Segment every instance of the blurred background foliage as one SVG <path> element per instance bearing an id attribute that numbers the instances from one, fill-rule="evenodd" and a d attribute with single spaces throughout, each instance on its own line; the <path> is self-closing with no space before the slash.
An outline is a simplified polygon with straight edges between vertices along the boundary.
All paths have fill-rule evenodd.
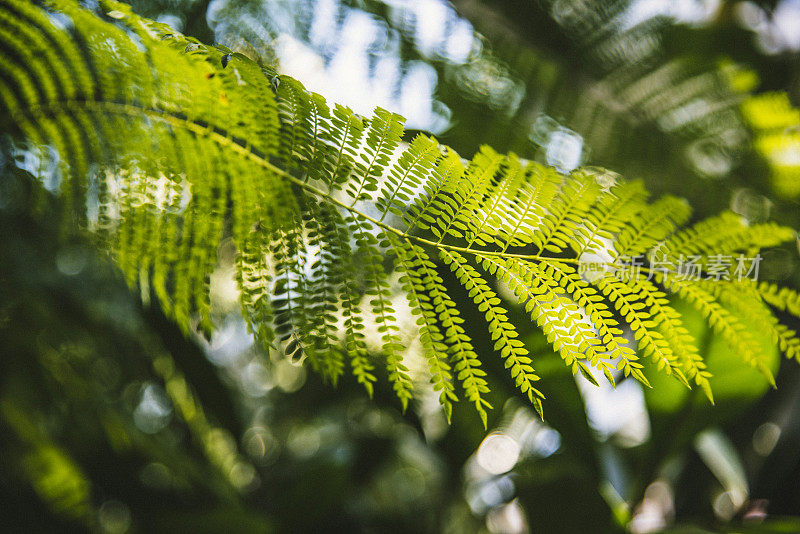
<path id="1" fill-rule="evenodd" d="M 0 190 L 0 525 L 4 532 L 492 532 L 800 532 L 800 371 L 775 356 L 778 390 L 736 359 L 688 308 L 686 316 L 714 376 L 715 407 L 662 376 L 649 391 L 626 379 L 615 390 L 578 384 L 532 327 L 526 335 L 549 397 L 545 423 L 515 393 L 487 339 L 474 339 L 487 369 L 495 407 L 486 433 L 472 411 L 457 409 L 449 427 L 434 398 L 420 400 L 403 416 L 390 391 L 378 389 L 372 402 L 351 379 L 333 389 L 277 353 L 266 354 L 253 343 L 238 312 L 230 246 L 222 246 L 212 289 L 217 330 L 210 340 L 185 336 L 147 300 L 131 294 L 108 259 L 96 253 L 87 237 L 62 231 L 58 203 L 35 194 L 30 177 L 9 161 L 15 150 L 3 139 Z M 729 208 L 752 222 L 771 220 L 800 229 L 800 1 L 632 0 L 601 2 L 574 0 L 293 0 L 135 0 L 134 10 L 207 42 L 218 42 L 299 78 L 309 88 L 365 114 L 378 105 L 407 116 L 409 129 L 428 131 L 467 156 L 483 143 L 567 170 L 583 165 L 607 167 L 628 178 L 644 178 L 650 191 L 687 197 L 698 219 Z M 778 251 L 761 278 L 800 288 L 797 247 Z M 456 294 L 468 322 L 476 321 L 465 294 Z M 519 325 L 528 324 L 520 310 L 511 310 Z"/>

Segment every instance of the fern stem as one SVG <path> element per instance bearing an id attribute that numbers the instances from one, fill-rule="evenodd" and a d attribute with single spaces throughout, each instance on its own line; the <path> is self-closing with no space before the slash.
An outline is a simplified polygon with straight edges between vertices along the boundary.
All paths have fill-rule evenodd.
<path id="1" fill-rule="evenodd" d="M 28 108 L 27 113 L 21 111 L 12 115 L 12 122 L 30 122 L 24 115 L 34 116 L 54 112 L 57 104 L 66 109 L 86 109 L 100 112 L 115 113 L 131 116 L 139 116 L 143 114 L 149 117 L 162 120 L 172 126 L 185 129 L 197 135 L 204 136 L 252 161 L 261 167 L 280 176 L 288 181 L 330 203 L 345 209 L 354 215 L 371 222 L 384 230 L 395 234 L 404 239 L 409 239 L 421 244 L 436 248 L 474 255 L 478 257 L 497 257 L 507 259 L 514 259 L 580 264 L 580 260 L 573 258 L 559 258 L 537 254 L 521 254 L 498 251 L 477 250 L 469 247 L 462 247 L 431 240 L 400 230 L 364 213 L 353 206 L 341 201 L 320 189 L 274 164 L 256 152 L 258 149 L 249 144 L 241 144 L 235 141 L 222 130 L 211 124 L 206 126 L 167 110 L 146 107 L 134 104 L 104 101 L 71 99 L 51 102 L 49 106 L 35 106 Z M 596 262 L 603 265 L 614 266 L 614 262 Z M 640 269 L 644 272 L 651 271 L 643 265 Z"/>

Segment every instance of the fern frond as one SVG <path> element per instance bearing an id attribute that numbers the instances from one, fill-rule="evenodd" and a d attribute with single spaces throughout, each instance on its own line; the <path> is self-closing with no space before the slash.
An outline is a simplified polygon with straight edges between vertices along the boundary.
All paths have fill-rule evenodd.
<path id="1" fill-rule="evenodd" d="M 659 365 L 663 362 L 670 366 L 665 368 L 669 373 L 672 368 L 681 382 L 688 386 L 690 381 L 702 389 L 704 393 L 713 405 L 714 400 L 709 379 L 713 376 L 707 370 L 699 351 L 695 340 L 689 331 L 683 326 L 680 315 L 670 304 L 665 293 L 652 282 L 641 274 L 636 281 L 636 291 L 643 296 L 643 301 L 652 314 L 652 319 L 656 324 L 679 361 L 683 369 L 677 368 L 672 360 L 659 360 Z"/>
<path id="2" fill-rule="evenodd" d="M 724 304 L 754 325 L 758 327 L 760 331 L 768 333 L 774 344 L 790 359 L 800 360 L 800 340 L 797 336 L 796 332 L 779 323 L 769 310 L 765 303 L 759 301 L 759 296 L 755 287 L 751 285 L 739 285 L 733 288 L 728 284 L 716 284 L 712 285 L 707 283 L 708 290 L 716 295 Z"/>
<path id="3" fill-rule="evenodd" d="M 307 279 L 305 270 L 306 260 L 303 254 L 305 249 L 300 222 L 296 223 L 277 233 L 271 250 L 275 268 L 275 284 L 273 290 L 273 305 L 275 309 L 275 331 L 284 345 L 284 349 L 287 355 L 298 360 L 309 357 L 315 369 L 320 370 L 319 362 L 309 342 L 312 329 L 308 314 Z"/>
<path id="4" fill-rule="evenodd" d="M 753 256 L 762 249 L 773 247 L 794 239 L 794 232 L 787 228 L 771 223 L 747 225 L 743 218 L 731 212 L 726 212 L 700 222 L 689 228 L 677 232 L 667 240 L 658 251 L 674 259 L 684 256 L 698 255 L 701 261 L 710 254 L 723 255 L 731 255 L 737 252 L 745 252 Z"/>
<path id="5" fill-rule="evenodd" d="M 590 363 L 602 371 L 609 382 L 615 386 L 612 370 L 614 366 L 610 364 L 616 360 L 617 369 L 623 371 L 624 376 L 632 376 L 643 383 L 648 384 L 640 370 L 641 366 L 637 361 L 638 357 L 628 343 L 607 305 L 600 294 L 580 277 L 572 266 L 562 263 L 555 263 L 546 266 L 553 278 L 571 299 L 580 306 L 592 324 L 597 330 L 602 358 L 597 353 Z"/>
<path id="6" fill-rule="evenodd" d="M 365 294 L 369 300 L 382 342 L 382 351 L 386 358 L 388 377 L 405 411 L 412 396 L 413 387 L 408 368 L 403 363 L 402 349 L 404 348 L 398 335 L 399 331 L 395 311 L 390 300 L 391 292 L 386 273 L 383 266 L 381 252 L 378 247 L 379 239 L 388 240 L 384 234 L 374 235 L 368 222 L 358 220 L 353 217 L 346 217 L 345 220 L 352 229 L 356 245 L 356 256 L 363 265 L 362 269 L 366 280 Z"/>
<path id="7" fill-rule="evenodd" d="M 641 299 L 642 295 L 637 293 L 628 285 L 614 278 L 602 278 L 596 282 L 601 291 L 613 304 L 633 330 L 634 337 L 639 343 L 645 356 L 652 356 L 659 369 L 671 369 L 675 367 L 674 362 L 675 357 L 670 346 L 658 332 L 654 330 L 655 324 Z M 649 387 L 649 383 L 641 371 L 641 363 L 633 362 L 628 369 L 624 370 L 626 376 L 630 374 Z"/>
<path id="8" fill-rule="evenodd" d="M 766 357 L 761 346 L 754 339 L 746 326 L 735 316 L 718 302 L 713 294 L 709 293 L 701 284 L 688 281 L 682 281 L 662 273 L 656 274 L 656 279 L 671 291 L 683 298 L 701 312 L 713 330 L 722 336 L 733 350 L 742 357 L 744 361 L 761 372 L 774 388 L 775 383 L 772 373 L 765 363 Z"/>
<path id="9" fill-rule="evenodd" d="M 402 136 L 404 117 L 382 109 L 377 108 L 366 130 L 365 144 L 361 147 L 361 151 L 355 161 L 356 171 L 356 179 L 349 183 L 346 190 L 353 200 L 353 204 L 359 201 L 370 199 L 372 193 L 379 189 L 379 179 L 390 160 L 390 156 L 399 144 Z"/>
<path id="10" fill-rule="evenodd" d="M 430 227 L 433 234 L 441 241 L 448 235 L 458 238 L 463 238 L 470 222 L 479 206 L 483 196 L 490 187 L 503 162 L 504 157 L 498 154 L 488 147 L 482 147 L 470 163 L 463 177 L 456 183 L 454 188 L 446 193 L 450 197 L 441 201 L 441 208 L 436 215 L 436 224 Z"/>
<path id="11" fill-rule="evenodd" d="M 411 250 L 416 258 L 417 273 L 424 286 L 426 294 L 430 296 L 430 302 L 443 332 L 444 342 L 448 345 L 454 372 L 462 385 L 467 399 L 473 403 L 480 416 L 485 428 L 487 424 L 487 410 L 492 408 L 491 404 L 481 396 L 490 391 L 484 377 L 486 373 L 480 368 L 481 364 L 475 352 L 470 338 L 466 333 L 462 325 L 464 321 L 454 303 L 448 295 L 442 279 L 436 271 L 436 267 L 421 247 L 406 241 L 406 247 Z"/>
<path id="12" fill-rule="evenodd" d="M 452 212 L 453 201 L 451 196 L 466 169 L 462 163 L 459 155 L 449 148 L 445 148 L 445 154 L 434 167 L 431 177 L 423 186 L 425 192 L 427 196 L 423 202 L 418 202 L 411 206 L 403 216 L 404 221 L 408 226 L 407 233 L 417 229 L 428 230 L 436 223 L 443 211 Z"/>
<path id="13" fill-rule="evenodd" d="M 575 175 L 573 179 L 566 182 L 558 191 L 541 224 L 542 230 L 540 234 L 534 236 L 533 242 L 539 249 L 557 253 L 566 248 L 576 230 L 583 221 L 600 192 L 600 188 L 598 184 L 593 178 L 581 175 Z"/>
<path id="14" fill-rule="evenodd" d="M 510 247 L 520 247 L 534 242 L 536 233 L 544 218 L 546 211 L 546 207 L 550 205 L 557 192 L 563 178 L 553 170 L 536 163 L 529 163 L 525 170 L 525 180 L 516 193 L 516 197 L 510 208 L 512 212 L 510 219 L 514 225 L 504 232 L 505 237 L 500 250 L 505 251 Z"/>
<path id="15" fill-rule="evenodd" d="M 602 239 L 612 240 L 614 235 L 621 230 L 641 211 L 645 208 L 647 193 L 641 181 L 633 181 L 614 185 L 608 194 L 602 195 L 591 211 L 587 214 L 582 226 L 577 229 L 572 245 L 578 256 L 588 251 L 605 250 Z"/>
<path id="16" fill-rule="evenodd" d="M 396 255 L 397 268 L 404 273 L 400 280 L 407 295 L 412 314 L 418 316 L 417 322 L 421 342 L 423 346 L 434 390 L 439 392 L 439 400 L 449 421 L 452 414 L 452 403 L 459 401 L 453 384 L 451 368 L 448 362 L 445 338 L 437 323 L 437 311 L 445 306 L 440 297 L 437 303 L 429 294 L 429 285 L 433 284 L 425 265 L 425 259 L 409 241 L 402 242 L 392 235 L 388 239 Z M 479 402 L 475 407 L 481 407 Z M 485 412 L 480 415 L 485 418 Z M 463 339 L 458 341 L 463 344 Z"/>
<path id="17" fill-rule="evenodd" d="M 352 371 L 358 383 L 362 384 L 371 398 L 377 377 L 373 374 L 375 367 L 369 356 L 366 341 L 364 320 L 359 302 L 361 296 L 355 282 L 355 275 L 357 271 L 351 251 L 350 237 L 346 226 L 337 226 L 335 235 L 330 244 L 336 259 L 344 263 L 342 267 L 343 272 L 341 302 L 341 306 L 344 330 L 344 343 Z M 345 253 L 336 253 L 343 250 Z"/>
<path id="18" fill-rule="evenodd" d="M 509 223 L 512 219 L 511 209 L 513 197 L 520 188 L 524 172 L 522 165 L 514 154 L 509 154 L 498 180 L 491 184 L 481 205 L 477 210 L 476 217 L 468 223 L 469 229 L 467 233 L 467 246 L 471 247 L 475 244 L 482 246 L 498 241 L 497 236 L 503 233 L 503 226 Z"/>
<path id="19" fill-rule="evenodd" d="M 674 229 L 686 222 L 690 214 L 690 208 L 685 200 L 670 196 L 666 196 L 652 204 L 648 208 L 633 219 L 620 233 L 615 242 L 614 248 L 616 257 L 625 256 L 634 257 L 643 254 L 669 235 Z"/>
<path id="20" fill-rule="evenodd" d="M 337 229 L 345 225 L 337 209 L 309 197 L 306 207 L 304 222 L 308 232 L 308 245 L 315 255 L 309 262 L 310 278 L 307 288 L 307 296 L 311 328 L 310 339 L 314 340 L 314 352 L 322 363 L 321 374 L 335 385 L 344 370 L 344 360 L 338 341 L 338 309 L 339 298 L 346 274 L 345 269 L 351 252 L 340 246 Z"/>
<path id="21" fill-rule="evenodd" d="M 454 251 L 441 250 L 440 257 L 450 267 L 475 303 L 478 307 L 478 311 L 483 313 L 488 324 L 488 329 L 496 351 L 506 360 L 505 367 L 509 369 L 515 384 L 534 406 L 539 416 L 543 418 L 543 409 L 541 401 L 545 397 L 533 384 L 541 378 L 535 373 L 529 354 L 516 329 L 507 317 L 507 311 L 500 305 L 502 301 L 490 287 L 477 270 L 467 262 L 466 258 Z"/>
<path id="22" fill-rule="evenodd" d="M 283 159 L 291 161 L 296 158 L 303 160 L 305 168 L 310 168 L 311 164 L 310 157 L 310 147 L 313 142 L 311 125 L 315 122 L 312 118 L 313 108 L 311 99 L 300 82 L 288 77 L 280 77 L 278 81 L 277 102 L 278 115 L 283 128 L 282 134 L 279 138 L 280 142 L 279 153 Z"/>
<path id="23" fill-rule="evenodd" d="M 469 161 L 422 134 L 401 147 L 403 117 L 382 109 L 364 118 L 307 90 L 299 83 L 227 50 L 208 47 L 133 13 L 128 5 L 102 0 L 95 12 L 75 0 L 0 0 L 0 120 L 13 140 L 37 163 L 35 171 L 44 189 L 63 198 L 66 213 L 81 226 L 96 231 L 98 243 L 110 249 L 127 281 L 147 299 L 152 292 L 181 328 L 212 329 L 208 284 L 221 240 L 230 238 L 238 253 L 236 263 L 242 312 L 255 336 L 266 346 L 281 344 L 289 355 L 306 357 L 314 370 L 336 383 L 348 361 L 356 380 L 372 395 L 377 375 L 366 337 L 367 315 L 374 317 L 390 383 L 405 409 L 414 393 L 390 283 L 392 263 L 417 320 L 430 374 L 449 419 L 458 382 L 486 425 L 488 381 L 453 297 L 432 258 L 447 264 L 488 323 L 488 333 L 516 385 L 542 415 L 542 398 L 533 362 L 491 284 L 499 280 L 507 285 L 571 370 L 595 384 L 594 369 L 614 383 L 614 370 L 648 384 L 641 355 L 684 383 L 700 386 L 711 399 L 708 374 L 694 340 L 667 299 L 668 292 L 691 303 L 744 360 L 768 374 L 764 352 L 742 322 L 747 320 L 766 330 L 788 356 L 798 358 L 798 339 L 764 304 L 800 317 L 800 297 L 796 291 L 724 277 L 711 281 L 690 281 L 653 267 L 660 251 L 669 259 L 757 252 L 795 238 L 793 231 L 770 223 L 749 225 L 729 213 L 683 228 L 690 211 L 685 201 L 668 196 L 649 205 L 641 182 L 602 184 L 588 169 L 566 176 L 551 168 L 484 147 Z M 587 255 L 638 256 L 650 252 L 647 277 L 582 279 L 580 270 Z M 622 332 L 631 327 L 640 351 L 631 347 Z"/>
<path id="24" fill-rule="evenodd" d="M 598 384 L 585 360 L 596 362 L 600 360 L 597 346 L 601 342 L 592 331 L 590 323 L 584 319 L 577 305 L 559 293 L 557 282 L 537 265 L 495 257 L 485 256 L 480 258 L 483 268 L 490 274 L 497 276 L 500 281 L 507 284 L 537 325 L 543 330 L 549 342 L 559 354 L 574 375 L 579 372 L 594 385 Z"/>
<path id="25" fill-rule="evenodd" d="M 397 162 L 391 167 L 381 188 L 381 194 L 376 203 L 376 207 L 381 213 L 380 220 L 384 219 L 389 212 L 402 216 L 404 208 L 413 197 L 415 192 L 425 180 L 427 174 L 440 154 L 439 145 L 435 140 L 423 135 L 418 135 L 402 153 Z"/>
<path id="26" fill-rule="evenodd" d="M 778 309 L 789 313 L 796 317 L 800 318 L 800 293 L 792 289 L 779 287 L 774 284 L 767 282 L 760 282 L 757 286 L 757 290 L 762 299 L 770 305 Z"/>
<path id="27" fill-rule="evenodd" d="M 357 156 L 357 147 L 359 146 L 364 129 L 364 125 L 362 119 L 354 114 L 352 110 L 343 107 L 337 104 L 334 108 L 331 120 L 331 139 L 334 149 L 329 152 L 330 156 L 323 163 L 327 175 L 324 180 L 329 189 L 339 188 L 346 182 L 355 166 L 355 160 Z"/>
<path id="28" fill-rule="evenodd" d="M 223 236 L 225 207 L 227 195 L 226 184 L 222 176 L 218 175 L 210 179 L 210 187 L 197 190 L 193 195 L 191 204 L 184 215 L 183 234 L 178 255 L 183 258 L 191 258 L 190 262 L 179 262 L 174 269 L 174 306 L 173 311 L 180 322 L 188 323 L 195 309 L 199 315 L 202 327 L 207 333 L 213 329 L 210 319 L 209 276 L 217 264 L 217 247 Z M 182 310 L 181 303 L 194 302 L 194 309 L 189 308 Z M 183 313 L 186 320 L 179 319 Z"/>
<path id="29" fill-rule="evenodd" d="M 237 281 L 240 292 L 240 303 L 242 307 L 243 315 L 247 320 L 248 327 L 263 347 L 271 347 L 275 338 L 275 333 L 272 327 L 274 320 L 274 312 L 271 300 L 273 275 L 267 258 L 268 245 L 265 241 L 262 233 L 254 232 L 249 238 L 243 241 L 237 256 Z"/>
<path id="30" fill-rule="evenodd" d="M 241 55 L 234 53 L 223 57 L 220 61 L 227 57 L 225 69 L 230 69 L 235 76 L 227 76 L 223 78 L 227 94 L 241 95 L 242 102 L 232 108 L 227 129 L 241 131 L 243 138 L 248 140 L 251 144 L 261 147 L 268 153 L 276 153 L 279 149 L 279 145 L 281 124 L 275 95 L 271 81 L 275 75 L 273 71 L 260 67 Z M 242 84 L 253 89 L 243 92 L 235 90 Z M 260 120 L 254 121 L 250 118 L 255 112 Z"/>

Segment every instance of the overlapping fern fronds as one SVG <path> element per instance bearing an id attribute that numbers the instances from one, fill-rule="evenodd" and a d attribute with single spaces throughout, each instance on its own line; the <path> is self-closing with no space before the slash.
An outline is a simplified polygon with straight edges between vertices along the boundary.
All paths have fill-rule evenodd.
<path id="1" fill-rule="evenodd" d="M 798 315 L 800 301 L 794 292 L 734 278 L 732 265 L 714 281 L 686 279 L 673 269 L 657 269 L 657 260 L 756 252 L 794 238 L 793 232 L 773 225 L 748 226 L 731 213 L 682 229 L 690 214 L 686 202 L 669 196 L 650 204 L 640 182 L 601 184 L 592 172 L 580 171 L 567 176 L 538 164 L 483 148 L 469 162 L 424 134 L 403 145 L 402 117 L 380 109 L 366 119 L 305 90 L 300 83 L 224 49 L 208 47 L 131 13 L 127 5 L 102 0 L 94 12 L 72 0 L 0 0 L 0 116 L 13 139 L 20 164 L 61 194 L 70 213 L 109 245 L 130 283 L 156 295 L 164 308 L 182 327 L 212 329 L 208 286 L 221 239 L 231 237 L 238 251 L 237 272 L 243 313 L 259 341 L 305 358 L 311 367 L 335 384 L 348 368 L 370 394 L 382 366 L 404 408 L 415 394 L 392 294 L 392 271 L 396 271 L 415 319 L 429 375 L 447 415 L 461 396 L 474 405 L 486 424 L 488 386 L 482 364 L 492 354 L 478 354 L 443 273 L 449 268 L 486 320 L 488 333 L 516 385 L 541 414 L 543 395 L 536 386 L 535 358 L 527 350 L 498 295 L 497 281 L 507 286 L 573 372 L 593 382 L 602 375 L 613 384 L 621 375 L 648 383 L 644 358 L 689 386 L 700 386 L 710 396 L 709 378 L 695 341 L 670 303 L 670 294 L 691 302 L 746 361 L 768 374 L 762 348 L 754 343 L 734 308 L 770 330 L 777 344 L 790 356 L 798 358 L 797 335 L 776 321 L 767 305 Z M 368 350 L 366 323 L 377 325 L 381 354 Z M 637 271 L 620 277 L 629 257 L 646 256 Z M 580 270 L 592 256 L 602 268 L 588 277 Z"/>

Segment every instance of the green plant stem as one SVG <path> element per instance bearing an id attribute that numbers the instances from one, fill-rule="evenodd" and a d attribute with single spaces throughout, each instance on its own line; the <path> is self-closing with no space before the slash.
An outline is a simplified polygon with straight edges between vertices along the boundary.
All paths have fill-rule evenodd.
<path id="1" fill-rule="evenodd" d="M 268 171 L 276 174 L 310 193 L 355 215 L 374 224 L 385 231 L 393 233 L 404 239 L 409 239 L 426 246 L 484 257 L 512 258 L 533 261 L 544 261 L 566 263 L 579 265 L 581 260 L 574 258 L 559 258 L 534 254 L 520 254 L 501 251 L 492 251 L 476 250 L 470 247 L 462 247 L 431 240 L 402 231 L 362 212 L 353 206 L 339 200 L 330 194 L 278 167 L 253 151 L 252 145 L 236 143 L 219 129 L 210 124 L 204 126 L 192 120 L 179 116 L 178 112 L 149 108 L 135 104 L 90 100 L 73 100 L 54 101 L 49 105 L 30 108 L 25 112 L 19 111 L 12 116 L 12 121 L 19 123 L 31 121 L 26 117 L 58 113 L 60 109 L 87 110 L 97 112 L 113 113 L 138 117 L 142 115 L 161 120 L 175 127 L 183 128 L 197 135 L 204 136 L 250 160 Z M 594 262 L 599 265 L 616 266 L 613 262 Z M 647 267 L 642 266 L 640 270 L 650 272 Z"/>

